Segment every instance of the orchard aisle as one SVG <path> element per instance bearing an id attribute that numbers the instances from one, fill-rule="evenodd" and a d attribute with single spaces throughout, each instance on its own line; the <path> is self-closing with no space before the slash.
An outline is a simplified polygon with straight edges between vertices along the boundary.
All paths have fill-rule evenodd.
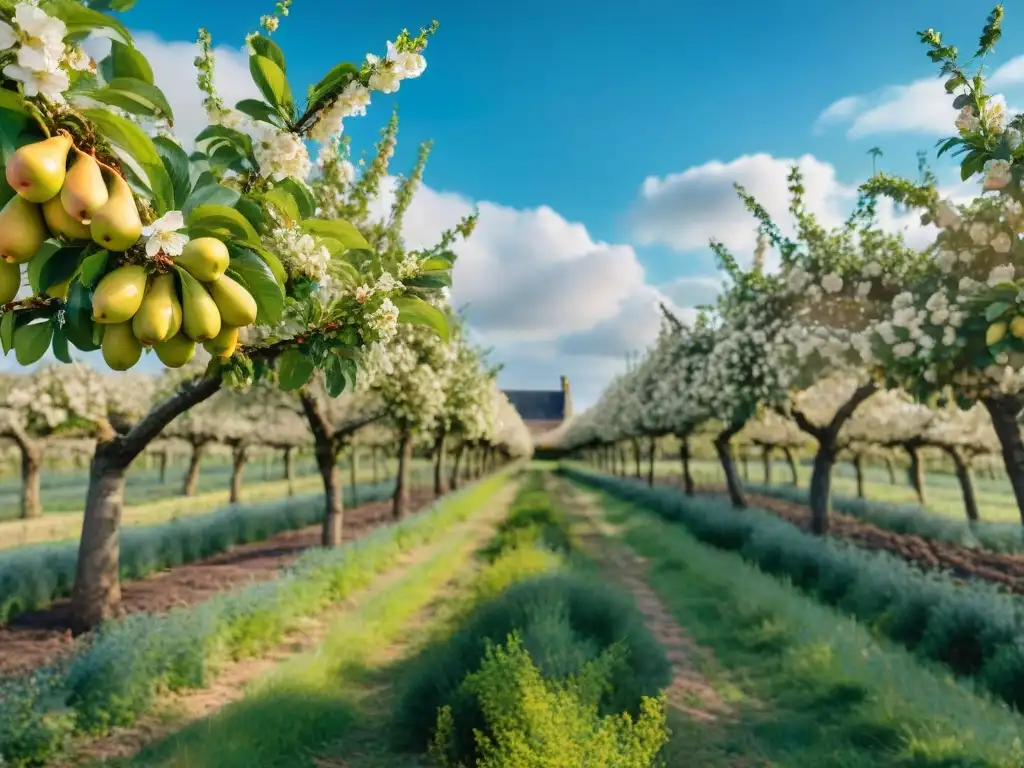
<path id="1" fill-rule="evenodd" d="M 317 753 L 337 755 L 343 748 L 357 757 L 365 746 L 370 757 L 383 753 L 386 734 L 379 733 L 379 711 L 387 699 L 373 675 L 421 643 L 445 614 L 444 605 L 457 604 L 461 586 L 472 577 L 472 554 L 493 535 L 495 525 L 506 515 L 519 483 L 513 479 L 486 501 L 486 509 L 450 531 L 440 541 L 404 554 L 396 567 L 331 612 L 308 621 L 265 657 L 232 664 L 223 670 L 212 687 L 170 700 L 177 717 L 168 725 L 166 711 L 134 729 L 101 741 L 64 765 L 79 766 L 101 764 L 154 767 L 227 768 L 261 765 L 336 765 L 316 758 Z M 335 743 L 339 733 L 345 734 L 344 747 Z"/>

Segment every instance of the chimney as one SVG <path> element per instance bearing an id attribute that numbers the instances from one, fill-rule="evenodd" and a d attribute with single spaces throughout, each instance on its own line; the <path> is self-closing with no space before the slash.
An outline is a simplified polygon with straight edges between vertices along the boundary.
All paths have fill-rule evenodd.
<path id="1" fill-rule="evenodd" d="M 572 402 L 569 381 L 567 376 L 561 376 L 560 379 L 561 389 L 564 396 L 563 417 L 563 421 L 568 421 L 572 415 Z"/>

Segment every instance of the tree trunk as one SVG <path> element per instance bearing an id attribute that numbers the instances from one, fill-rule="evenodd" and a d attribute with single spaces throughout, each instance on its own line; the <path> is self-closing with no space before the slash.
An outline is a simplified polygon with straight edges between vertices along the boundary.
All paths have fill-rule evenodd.
<path id="1" fill-rule="evenodd" d="M 294 479 L 293 446 L 288 446 L 283 449 L 283 478 L 288 482 L 288 496 L 294 496 L 294 489 L 293 485 Z"/>
<path id="2" fill-rule="evenodd" d="M 447 435 L 444 430 L 440 430 L 435 441 L 434 450 L 434 491 L 435 497 L 439 497 L 447 493 L 447 478 L 445 466 L 445 461 L 447 449 Z"/>
<path id="3" fill-rule="evenodd" d="M 953 446 L 942 446 L 944 450 L 954 463 L 957 478 L 960 485 L 967 519 L 972 523 L 980 520 L 980 516 L 970 467 L 960 448 Z"/>
<path id="4" fill-rule="evenodd" d="M 862 456 L 858 454 L 853 456 L 852 463 L 855 473 L 856 481 L 857 497 L 861 499 L 865 498 L 863 467 Z"/>
<path id="5" fill-rule="evenodd" d="M 836 442 L 834 436 L 838 430 L 827 430 L 819 438 L 819 446 L 814 459 L 810 488 L 811 524 L 811 531 L 818 535 L 825 535 L 828 531 L 830 516 L 831 486 L 831 474 L 836 458 Z"/>
<path id="6" fill-rule="evenodd" d="M 924 469 L 918 445 L 914 443 L 906 443 L 904 448 L 909 457 L 910 463 L 908 471 L 908 476 L 911 487 L 913 488 L 920 504 L 924 506 L 925 502 Z"/>
<path id="7" fill-rule="evenodd" d="M 791 484 L 798 487 L 799 483 L 798 466 L 792 451 L 789 447 L 784 447 L 783 451 L 791 472 Z"/>
<path id="8" fill-rule="evenodd" d="M 458 489 L 460 485 L 460 471 L 462 460 L 466 450 L 466 446 L 464 442 L 460 442 L 459 446 L 456 449 L 453 459 L 453 464 L 450 476 L 450 487 L 453 491 Z"/>
<path id="9" fill-rule="evenodd" d="M 350 452 L 350 460 L 349 464 L 350 474 L 350 481 L 352 501 L 352 506 L 355 507 L 359 505 L 358 490 L 358 481 L 359 459 L 357 446 L 353 445 Z"/>
<path id="10" fill-rule="evenodd" d="M 764 445 L 762 448 L 762 456 L 764 480 L 764 485 L 770 485 L 772 481 L 772 458 L 773 448 L 769 445 Z"/>
<path id="11" fill-rule="evenodd" d="M 690 466 L 690 446 L 688 437 L 680 437 L 680 456 L 682 467 L 682 476 L 684 492 L 687 496 L 693 496 L 695 488 Z"/>
<path id="12" fill-rule="evenodd" d="M 239 503 L 241 499 L 242 481 L 243 471 L 249 455 L 249 446 L 245 445 L 238 445 L 233 448 L 232 461 L 232 473 L 231 478 L 229 503 L 234 504 Z"/>
<path id="13" fill-rule="evenodd" d="M 372 481 L 376 486 L 380 481 L 379 473 L 378 450 L 377 445 L 371 445 L 371 459 Z"/>
<path id="14" fill-rule="evenodd" d="M 21 515 L 22 519 L 30 519 L 39 517 L 42 513 L 41 490 L 40 485 L 43 462 L 43 453 L 39 445 L 26 445 L 21 448 L 21 472 L 22 476 Z"/>
<path id="15" fill-rule="evenodd" d="M 648 472 L 647 476 L 648 486 L 654 487 L 655 477 L 656 451 L 656 438 L 652 437 L 649 440 Z"/>
<path id="16" fill-rule="evenodd" d="M 159 475 L 159 480 L 161 485 L 166 484 L 166 480 L 168 460 L 168 450 L 161 451 L 158 457 Z"/>
<path id="17" fill-rule="evenodd" d="M 626 477 L 628 462 L 626 449 L 621 444 L 613 448 L 617 453 L 618 457 L 618 475 L 622 477 Z"/>
<path id="18" fill-rule="evenodd" d="M 639 480 L 642 476 L 642 471 L 641 466 L 642 460 L 639 440 L 636 438 L 632 438 L 631 443 L 635 466 L 635 478 Z"/>
<path id="19" fill-rule="evenodd" d="M 321 539 L 321 545 L 328 548 L 339 547 L 343 541 L 343 524 L 344 510 L 342 490 L 337 467 L 337 453 L 329 443 L 315 445 L 315 456 L 325 491 L 325 512 L 322 524 Z"/>
<path id="20" fill-rule="evenodd" d="M 392 502 L 392 517 L 396 520 L 404 519 L 408 511 L 409 497 L 409 486 L 408 482 L 409 466 L 412 458 L 413 442 L 409 434 L 403 433 L 400 438 L 398 453 L 398 463 L 396 484 Z"/>
<path id="21" fill-rule="evenodd" d="M 199 476 L 201 459 L 206 447 L 204 443 L 193 443 L 189 467 L 186 474 L 183 486 L 182 495 L 190 497 L 195 495 Z"/>
<path id="22" fill-rule="evenodd" d="M 891 457 L 887 457 L 884 459 L 889 478 L 890 485 L 896 485 L 896 476 L 895 471 L 894 464 Z"/>
<path id="23" fill-rule="evenodd" d="M 742 470 L 742 477 L 745 482 L 749 482 L 749 456 L 745 447 L 739 450 L 740 461 Z"/>
<path id="24" fill-rule="evenodd" d="M 743 486 L 737 474 L 730 443 L 732 437 L 742 429 L 743 424 L 730 426 L 718 434 L 713 441 L 724 473 L 730 499 L 734 507 L 743 508 L 747 506 Z"/>

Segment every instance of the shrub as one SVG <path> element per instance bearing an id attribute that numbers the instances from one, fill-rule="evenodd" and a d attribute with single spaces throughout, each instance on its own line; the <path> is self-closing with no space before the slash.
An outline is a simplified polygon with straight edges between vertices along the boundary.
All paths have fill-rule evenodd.
<path id="1" fill-rule="evenodd" d="M 482 768 L 558 768 L 562 766 L 604 766 L 608 768 L 650 768 L 668 737 L 663 702 L 643 696 L 636 722 L 627 714 L 599 716 L 598 703 L 602 693 L 611 685 L 612 671 L 622 663 L 623 646 L 612 645 L 564 681 L 546 679 L 532 660 L 518 635 L 509 635 L 506 647 L 488 645 L 480 669 L 466 677 L 459 692 L 473 698 L 483 715 L 485 728 L 474 733 L 474 754 L 459 754 L 458 724 L 450 706 L 441 706 L 430 754 L 444 768 L 457 768 L 467 763 Z"/>
<path id="2" fill-rule="evenodd" d="M 566 475 L 631 502 L 645 505 L 669 520 L 680 522 L 699 540 L 740 553 L 761 570 L 786 579 L 824 603 L 834 605 L 928 659 L 946 664 L 957 674 L 975 677 L 982 685 L 1008 702 L 1019 706 L 1024 696 L 1011 681 L 1024 681 L 1024 648 L 1016 639 L 1024 634 L 1024 609 L 1021 602 L 988 583 L 970 582 L 961 585 L 941 574 L 923 572 L 888 553 L 862 550 L 835 539 L 814 537 L 767 512 L 753 508 L 735 510 L 725 499 L 686 497 L 663 487 L 652 488 L 630 481 L 565 468 Z"/>
<path id="3" fill-rule="evenodd" d="M 495 598 L 515 583 L 536 575 L 554 570 L 563 564 L 563 558 L 550 550 L 530 545 L 525 545 L 506 550 L 481 572 L 474 582 L 472 602 L 476 605 Z"/>
<path id="4" fill-rule="evenodd" d="M 486 726 L 484 714 L 474 700 L 461 686 L 466 677 L 480 668 L 490 644 L 504 642 L 511 633 L 518 632 L 525 648 L 546 679 L 564 681 L 577 674 L 613 645 L 622 644 L 623 654 L 609 674 L 610 685 L 598 699 L 599 714 L 639 713 L 644 695 L 654 695 L 670 682 L 670 669 L 663 649 L 649 634 L 633 601 L 602 584 L 574 574 L 557 573 L 517 583 L 497 598 L 474 609 L 447 641 L 429 647 L 412 662 L 398 697 L 395 732 L 403 747 L 425 751 L 429 745 L 439 707 L 450 704 L 456 724 L 459 754 L 466 754 L 473 747 L 472 730 Z"/>
<path id="5" fill-rule="evenodd" d="M 527 478 L 513 503 L 508 516 L 498 527 L 495 536 L 483 553 L 488 558 L 494 560 L 507 550 L 532 546 L 541 546 L 558 553 L 568 553 L 572 548 L 571 536 L 568 522 L 563 512 L 555 506 L 553 499 L 543 488 L 538 473 L 532 472 Z"/>

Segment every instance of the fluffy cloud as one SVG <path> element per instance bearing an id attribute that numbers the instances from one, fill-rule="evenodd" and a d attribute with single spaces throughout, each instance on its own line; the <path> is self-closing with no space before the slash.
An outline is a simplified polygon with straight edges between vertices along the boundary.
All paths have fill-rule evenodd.
<path id="1" fill-rule="evenodd" d="M 691 276 L 679 278 L 659 287 L 660 291 L 679 307 L 694 307 L 712 304 L 723 288 L 724 280 L 720 274 L 713 276 Z"/>

